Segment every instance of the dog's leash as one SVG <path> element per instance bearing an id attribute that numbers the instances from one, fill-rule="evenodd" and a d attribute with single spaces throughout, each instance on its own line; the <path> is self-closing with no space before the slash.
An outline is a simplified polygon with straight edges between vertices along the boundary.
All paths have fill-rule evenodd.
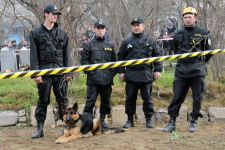
<path id="1" fill-rule="evenodd" d="M 59 93 L 63 100 L 64 99 L 68 99 L 68 104 L 69 102 L 70 101 L 68 97 L 70 96 L 68 96 L 69 94 L 73 95 L 73 91 L 72 90 L 69 86 L 69 82 L 71 83 L 71 87 L 73 87 L 73 84 L 71 80 L 70 81 L 66 81 L 68 80 L 64 77 L 60 80 L 59 87 Z M 53 108 L 54 119 L 55 121 L 55 127 L 57 123 L 57 121 L 61 119 L 60 117 L 59 110 L 60 112 L 59 107 L 60 106 L 55 106 L 57 107 Z"/>

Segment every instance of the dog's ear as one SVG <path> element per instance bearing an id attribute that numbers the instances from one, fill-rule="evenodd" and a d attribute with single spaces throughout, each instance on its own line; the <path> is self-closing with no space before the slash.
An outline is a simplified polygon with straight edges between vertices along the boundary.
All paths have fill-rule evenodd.
<path id="1" fill-rule="evenodd" d="M 76 112 L 78 109 L 78 104 L 76 102 L 73 106 L 73 108 Z"/>

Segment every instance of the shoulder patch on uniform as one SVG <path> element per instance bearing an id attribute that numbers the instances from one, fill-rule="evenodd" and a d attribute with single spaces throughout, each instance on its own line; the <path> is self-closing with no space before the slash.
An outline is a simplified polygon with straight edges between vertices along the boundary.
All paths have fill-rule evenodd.
<path id="1" fill-rule="evenodd" d="M 194 36 L 199 36 L 199 37 L 203 35 L 199 34 L 194 34 Z"/>
<path id="2" fill-rule="evenodd" d="M 112 51 L 112 48 L 108 47 L 110 48 L 104 48 L 105 51 Z"/>
<path id="3" fill-rule="evenodd" d="M 133 45 L 132 44 L 128 44 L 127 47 L 128 49 L 133 47 Z"/>
<path id="4" fill-rule="evenodd" d="M 211 38 L 208 38 L 208 45 L 210 45 L 211 47 L 212 41 L 211 43 Z"/>

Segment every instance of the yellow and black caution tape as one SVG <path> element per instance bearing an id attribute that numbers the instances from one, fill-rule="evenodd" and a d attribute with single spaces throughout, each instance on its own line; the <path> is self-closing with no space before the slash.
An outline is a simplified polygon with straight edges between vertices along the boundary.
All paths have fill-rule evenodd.
<path id="1" fill-rule="evenodd" d="M 155 57 L 140 59 L 124 61 L 112 62 L 96 64 L 85 65 L 79 66 L 75 66 L 58 68 L 39 70 L 26 71 L 24 72 L 6 73 L 0 74 L 0 80 L 3 79 L 9 78 L 12 79 L 23 77 L 34 77 L 46 75 L 66 74 L 67 73 L 73 72 L 90 71 L 100 69 L 112 68 L 123 67 L 127 66 L 134 65 L 146 64 L 154 62 L 161 62 L 167 60 L 181 59 L 186 58 L 190 58 L 198 56 L 213 55 L 220 53 L 225 53 L 225 49 L 214 49 L 216 50 L 203 51 L 199 52 L 187 53 L 182 54 L 170 55 L 165 56 Z"/>

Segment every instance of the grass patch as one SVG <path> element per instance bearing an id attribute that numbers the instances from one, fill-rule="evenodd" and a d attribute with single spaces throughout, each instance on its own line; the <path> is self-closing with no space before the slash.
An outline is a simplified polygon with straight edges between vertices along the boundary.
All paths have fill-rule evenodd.
<path id="1" fill-rule="evenodd" d="M 182 138 L 182 136 L 176 131 L 172 131 L 172 133 L 170 135 L 170 140 L 178 140 Z"/>
<path id="2" fill-rule="evenodd" d="M 29 78 L 19 78 L 17 79 L 8 79 L 0 80 L 0 110 L 11 109 L 9 110 L 29 109 L 31 106 L 36 105 L 38 98 L 38 94 L 35 82 Z M 172 90 L 173 83 L 174 77 L 174 68 L 168 68 L 161 74 L 161 78 L 153 83 L 153 88 L 152 99 L 153 97 L 155 107 L 168 107 L 169 103 L 171 100 L 173 95 Z M 69 83 L 68 97 L 71 103 L 77 102 L 81 104 L 85 103 L 86 97 L 86 75 L 82 73 L 77 73 L 72 83 Z M 214 106 L 225 106 L 225 97 L 224 93 L 225 89 L 225 85 L 220 83 L 208 82 L 207 92 L 205 96 L 205 100 L 203 102 L 203 107 Z M 114 83 L 113 88 L 111 99 L 111 105 L 113 106 L 120 105 L 124 105 L 126 96 L 125 93 L 125 82 L 121 82 L 117 74 L 114 79 Z M 189 92 L 187 100 L 185 102 L 188 106 L 192 104 L 191 92 Z M 56 104 L 55 98 L 53 92 L 51 94 L 51 104 L 54 105 Z M 143 103 L 139 91 L 138 97 L 137 104 L 141 105 Z M 99 99 L 97 103 L 99 106 Z"/>
<path id="3" fill-rule="evenodd" d="M 157 83 L 163 87 L 166 88 L 171 88 L 173 86 L 174 74 L 174 70 L 165 70 L 163 74 L 162 72 L 160 79 L 156 80 L 156 84 Z"/>
<path id="4" fill-rule="evenodd" d="M 36 85 L 35 84 L 31 79 L 27 78 L 20 78 L 16 79 L 8 79 L 0 80 L 0 110 L 5 109 L 12 109 L 17 110 L 22 108 L 25 109 L 29 106 L 31 106 L 35 104 L 36 103 L 37 93 Z"/>

